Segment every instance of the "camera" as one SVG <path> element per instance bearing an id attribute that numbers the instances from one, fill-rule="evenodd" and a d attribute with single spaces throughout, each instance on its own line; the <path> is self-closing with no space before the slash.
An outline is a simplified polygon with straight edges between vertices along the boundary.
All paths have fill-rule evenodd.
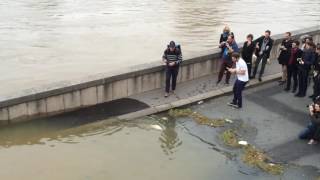
<path id="1" fill-rule="evenodd" d="M 297 58 L 297 60 L 301 65 L 302 61 L 302 58 Z"/>

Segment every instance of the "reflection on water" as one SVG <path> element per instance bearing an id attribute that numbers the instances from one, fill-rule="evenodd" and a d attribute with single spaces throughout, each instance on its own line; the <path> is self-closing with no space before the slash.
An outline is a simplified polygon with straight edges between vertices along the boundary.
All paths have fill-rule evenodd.
<path id="1" fill-rule="evenodd" d="M 211 49 L 217 46 L 219 35 L 224 24 L 229 24 L 236 36 L 236 41 L 243 41 L 246 34 L 250 32 L 257 36 L 261 34 L 265 29 L 271 29 L 272 33 L 277 33 L 320 24 L 320 1 L 314 0 L 262 0 L 258 2 L 253 0 L 240 0 L 236 1 L 214 0 L 210 1 L 176 0 L 171 1 L 161 0 L 157 1 L 137 0 L 88 0 L 16 0 L 14 1 L 4 1 L 0 3 L 0 61 L 2 65 L 0 69 L 2 73 L 0 80 L 1 85 L 0 97 L 13 92 L 59 81 L 82 78 L 98 73 L 107 73 L 121 69 L 125 71 L 138 64 L 159 61 L 166 43 L 173 39 L 181 44 L 186 58 L 192 54 L 205 50 Z"/>
<path id="2" fill-rule="evenodd" d="M 161 147 L 166 155 L 174 154 L 178 147 L 182 145 L 182 141 L 179 139 L 178 134 L 176 131 L 176 120 L 174 119 L 169 119 L 167 120 L 163 120 L 159 121 L 164 125 L 164 128 L 162 132 L 161 133 L 161 137 L 160 135 L 159 140 L 161 143 Z"/>

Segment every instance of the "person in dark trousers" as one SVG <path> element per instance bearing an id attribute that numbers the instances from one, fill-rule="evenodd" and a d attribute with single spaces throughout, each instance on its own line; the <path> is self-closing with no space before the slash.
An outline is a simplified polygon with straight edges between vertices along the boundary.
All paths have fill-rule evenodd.
<path id="1" fill-rule="evenodd" d="M 283 85 L 286 82 L 287 78 L 287 67 L 290 56 L 290 50 L 292 46 L 292 42 L 293 42 L 291 38 L 291 34 L 290 32 L 286 32 L 285 34 L 285 38 L 282 42 L 280 48 L 280 53 L 278 59 L 279 64 L 282 66 L 282 78 L 279 82 L 279 85 Z"/>
<path id="2" fill-rule="evenodd" d="M 248 72 L 249 77 L 251 77 L 252 61 L 252 57 L 255 50 L 255 44 L 253 42 L 253 36 L 254 35 L 250 34 L 248 35 L 247 36 L 247 40 L 244 44 L 242 49 L 241 54 L 242 57 L 246 63 L 247 64 Z"/>
<path id="3" fill-rule="evenodd" d="M 289 60 L 287 66 L 287 84 L 285 89 L 283 90 L 288 91 L 290 91 L 291 85 L 291 79 L 293 79 L 293 87 L 292 92 L 295 93 L 297 89 L 298 85 L 298 64 L 298 58 L 302 58 L 303 51 L 299 48 L 299 41 L 295 41 L 292 43 L 292 47 L 290 50 Z"/>
<path id="4" fill-rule="evenodd" d="M 307 139 L 309 140 L 308 144 L 315 144 L 317 140 L 318 142 L 320 139 L 320 101 L 320 97 L 317 97 L 313 103 L 308 106 L 309 107 L 310 121 L 305 129 L 299 134 L 299 138 L 302 139 Z"/>
<path id="5" fill-rule="evenodd" d="M 313 89 L 313 94 L 310 96 L 309 97 L 313 99 L 318 96 L 320 95 L 320 43 L 318 43 L 316 47 L 315 62 L 314 60 L 313 68 L 314 66 L 313 75 L 314 84 Z"/>
<path id="6" fill-rule="evenodd" d="M 249 79 L 247 65 L 245 61 L 241 58 L 240 59 L 240 54 L 236 52 L 235 51 L 232 55 L 232 61 L 236 64 L 236 68 L 227 68 L 230 73 L 232 73 L 236 74 L 236 81 L 235 81 L 233 89 L 234 96 L 233 101 L 227 104 L 229 105 L 236 108 L 242 108 L 242 91 L 244 90 L 245 86 Z"/>
<path id="7" fill-rule="evenodd" d="M 181 49 L 179 46 L 177 47 L 174 41 L 171 41 L 168 46 L 166 50 L 164 52 L 162 59 L 166 66 L 166 80 L 165 93 L 165 97 L 167 97 L 169 96 L 171 80 L 172 80 L 171 90 L 172 90 L 173 94 L 176 88 L 176 82 L 179 70 L 179 65 L 181 64 L 182 60 L 182 56 Z"/>
<path id="8" fill-rule="evenodd" d="M 261 67 L 259 75 L 259 81 L 262 81 L 262 76 L 264 72 L 265 66 L 270 55 L 271 50 L 273 45 L 274 40 L 270 38 L 271 32 L 270 30 L 266 30 L 265 33 L 265 35 L 260 37 L 253 42 L 256 44 L 256 53 L 257 59 L 255 65 L 255 67 L 253 73 L 253 78 L 255 78 L 257 71 L 258 67 L 261 61 Z"/>
<path id="9" fill-rule="evenodd" d="M 234 52 L 239 52 L 239 49 L 237 44 L 234 39 L 234 37 L 233 35 L 229 35 L 227 41 L 220 44 L 220 48 L 224 49 L 223 50 L 222 61 L 220 67 L 217 84 L 221 82 L 223 75 L 226 71 L 226 78 L 225 83 L 228 84 L 229 84 L 230 77 L 231 75 L 229 71 L 227 71 L 227 67 L 229 67 L 229 68 L 233 66 L 233 63 L 231 58 L 231 54 Z"/>
<path id="10" fill-rule="evenodd" d="M 220 36 L 219 44 L 223 43 L 221 42 L 226 42 L 228 38 L 229 35 L 234 35 L 232 31 L 231 33 L 230 27 L 226 25 L 223 30 L 223 31 Z M 223 54 L 223 48 L 221 48 L 221 56 L 220 54 L 221 58 Z"/>
<path id="11" fill-rule="evenodd" d="M 313 42 L 310 42 L 306 44 L 306 48 L 303 51 L 302 59 L 298 59 L 299 65 L 298 63 L 298 68 L 299 90 L 297 94 L 294 96 L 299 97 L 305 97 L 307 89 L 308 82 L 308 78 L 311 65 L 314 63 L 315 57 L 315 53 L 314 48 L 315 46 Z"/>

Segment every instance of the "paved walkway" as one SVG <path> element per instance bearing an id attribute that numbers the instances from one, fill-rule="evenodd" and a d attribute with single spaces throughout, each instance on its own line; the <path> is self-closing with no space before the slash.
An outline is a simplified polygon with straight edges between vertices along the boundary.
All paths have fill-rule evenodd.
<path id="1" fill-rule="evenodd" d="M 216 85 L 217 79 L 217 75 L 211 75 L 209 76 L 205 76 L 199 79 L 193 80 L 178 84 L 176 92 L 167 98 L 164 97 L 164 89 L 158 89 L 132 96 L 128 97 L 145 103 L 151 107 L 151 108 L 138 112 L 136 112 L 120 117 L 122 119 L 130 119 L 135 118 L 140 116 L 149 115 L 157 112 L 161 112 L 169 109 L 173 107 L 177 107 L 185 105 L 190 104 L 209 98 L 220 96 L 231 92 L 235 77 L 236 76 L 232 75 L 230 85 L 224 85 L 224 78 L 220 84 Z M 273 63 L 266 66 L 265 74 L 261 83 L 256 79 L 250 81 L 247 87 L 254 86 L 280 78 L 280 67 L 277 61 L 273 61 Z"/>

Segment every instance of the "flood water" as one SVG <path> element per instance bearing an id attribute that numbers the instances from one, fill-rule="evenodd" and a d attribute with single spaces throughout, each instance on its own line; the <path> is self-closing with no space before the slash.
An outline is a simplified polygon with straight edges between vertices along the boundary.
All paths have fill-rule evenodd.
<path id="1" fill-rule="evenodd" d="M 230 118 L 234 123 L 228 123 L 223 127 L 215 128 L 198 124 L 190 117 L 173 118 L 166 112 L 130 121 L 121 121 L 109 116 L 115 116 L 121 112 L 107 113 L 113 109 L 108 106 L 91 107 L 84 110 L 66 113 L 48 118 L 0 127 L 0 179 L 17 180 L 24 179 L 29 180 L 106 180 L 151 180 L 162 180 L 166 179 L 175 180 L 222 180 L 272 180 L 277 179 L 290 180 L 315 179 L 320 176 L 319 151 L 319 146 L 308 146 L 307 141 L 297 140 L 297 134 L 304 129 L 308 121 L 308 114 L 305 106 L 310 100 L 293 98 L 291 93 L 287 93 L 276 82 L 245 90 L 244 106 L 242 110 L 235 110 L 226 105 L 230 100 L 232 95 L 206 100 L 203 104 L 190 106 L 193 111 L 213 119 Z M 243 150 L 225 146 L 220 137 L 221 133 L 227 129 L 235 129 L 239 134 L 240 140 L 245 140 L 272 156 L 273 161 L 284 165 L 284 175 L 276 176 L 266 173 L 259 169 L 244 164 L 242 160 Z M 275 102 L 279 106 L 274 106 Z"/>
<path id="2" fill-rule="evenodd" d="M 140 64 L 159 61 L 165 46 L 171 40 L 175 40 L 182 45 L 183 53 L 186 58 L 200 51 L 207 50 L 217 47 L 218 38 L 224 25 L 229 24 L 236 36 L 236 41 L 243 41 L 246 34 L 250 32 L 257 36 L 269 29 L 274 33 L 281 33 L 289 30 L 293 30 L 320 24 L 320 0 L 262 0 L 258 1 L 252 0 L 200 0 L 196 1 L 188 0 L 174 0 L 170 1 L 164 0 L 155 1 L 147 0 L 41 0 L 17 0 L 13 1 L 3 0 L 0 3 L 0 70 L 1 74 L 0 81 L 1 85 L 0 96 L 4 96 L 15 92 L 61 81 L 67 81 L 75 79 L 80 79 L 100 73 L 111 73 L 119 70 L 124 71 Z"/>

